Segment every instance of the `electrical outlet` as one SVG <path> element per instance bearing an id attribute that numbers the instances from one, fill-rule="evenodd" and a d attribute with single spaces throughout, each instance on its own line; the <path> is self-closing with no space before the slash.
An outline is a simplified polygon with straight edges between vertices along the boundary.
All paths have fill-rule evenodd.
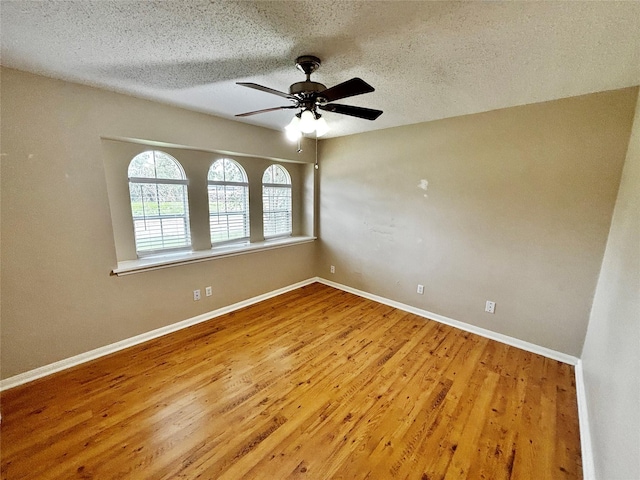
<path id="1" fill-rule="evenodd" d="M 419 284 L 417 287 L 417 293 L 422 295 L 423 293 L 424 295 L 424 286 Z"/>
<path id="2" fill-rule="evenodd" d="M 493 314 L 495 313 L 495 302 L 491 301 L 486 301 L 485 310 L 485 312 Z"/>
<path id="3" fill-rule="evenodd" d="M 330 272 L 331 274 L 335 274 L 335 267 L 336 266 L 332 265 L 330 267 Z"/>
<path id="4" fill-rule="evenodd" d="M 193 297 L 194 301 L 197 301 L 201 299 L 201 291 L 198 289 L 193 291 Z"/>
<path id="5" fill-rule="evenodd" d="M 211 286 L 207 286 L 205 289 L 205 292 L 206 296 L 211 296 L 212 294 L 212 288 Z"/>

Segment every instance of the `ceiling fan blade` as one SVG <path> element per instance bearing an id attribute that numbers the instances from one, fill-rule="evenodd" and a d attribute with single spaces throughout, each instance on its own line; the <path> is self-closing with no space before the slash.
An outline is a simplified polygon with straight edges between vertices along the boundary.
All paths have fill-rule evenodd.
<path id="1" fill-rule="evenodd" d="M 356 77 L 320 92 L 318 96 L 323 97 L 329 102 L 374 91 L 375 89 L 360 78 Z"/>
<path id="2" fill-rule="evenodd" d="M 237 85 L 239 85 L 251 88 L 276 95 L 296 101 L 296 99 L 293 95 L 263 86 L 255 83 L 247 82 L 236 82 Z"/>
<path id="3" fill-rule="evenodd" d="M 369 120 L 374 120 L 378 118 L 384 111 L 354 106 L 335 104 L 319 105 L 318 107 L 319 109 L 335 113 L 341 114 L 348 115 Z"/>
<path id="4" fill-rule="evenodd" d="M 234 115 L 237 117 L 244 117 L 258 114 L 270 112 L 279 110 L 284 109 L 293 109 L 298 107 L 292 105 L 290 106 L 283 106 L 270 108 L 254 111 Z"/>

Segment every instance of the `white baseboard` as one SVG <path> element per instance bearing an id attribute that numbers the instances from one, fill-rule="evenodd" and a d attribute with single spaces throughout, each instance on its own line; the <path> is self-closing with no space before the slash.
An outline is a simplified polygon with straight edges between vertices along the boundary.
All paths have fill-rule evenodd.
<path id="1" fill-rule="evenodd" d="M 478 327 L 382 297 L 318 277 L 314 277 L 261 295 L 154 330 L 108 345 L 19 374 L 0 381 L 0 391 L 6 390 L 75 366 L 188 327 L 254 304 L 298 288 L 317 282 L 411 313 L 466 331 L 559 361 L 573 365 L 578 364 L 578 358 L 488 330 Z"/>
<path id="2" fill-rule="evenodd" d="M 576 388 L 580 433 L 583 473 L 584 480 L 596 480 L 595 469 L 590 431 L 586 392 L 584 380 L 584 373 L 581 359 L 575 366 L 575 374 Z"/>
<path id="3" fill-rule="evenodd" d="M 322 278 L 317 278 L 318 282 L 398 309 L 411 313 L 472 333 L 527 351 L 568 364 L 575 366 L 578 363 L 579 359 L 573 356 L 531 343 L 472 325 L 437 314 L 366 292 Z"/>
<path id="4" fill-rule="evenodd" d="M 69 368 L 136 345 L 168 334 L 231 312 L 316 282 L 317 278 L 312 278 L 227 306 L 163 327 L 105 346 L 25 372 L 0 381 L 0 392 L 32 381 Z"/>

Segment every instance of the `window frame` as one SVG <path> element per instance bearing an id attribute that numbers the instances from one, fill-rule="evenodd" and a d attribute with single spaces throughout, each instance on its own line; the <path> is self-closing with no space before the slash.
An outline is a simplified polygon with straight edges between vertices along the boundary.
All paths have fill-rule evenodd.
<path id="1" fill-rule="evenodd" d="M 219 246 L 246 243 L 250 242 L 251 225 L 250 224 L 250 191 L 247 173 L 240 163 L 231 158 L 223 157 L 213 161 L 207 171 L 207 190 L 209 214 L 208 216 L 211 247 L 214 248 Z M 212 214 L 211 210 L 210 191 L 210 186 L 235 187 L 243 187 L 245 191 L 245 216 L 244 223 L 245 235 L 241 237 L 214 242 L 211 230 L 211 222 Z M 245 182 L 210 180 L 209 176 L 214 165 L 219 162 L 223 162 L 223 171 L 225 173 L 224 162 L 231 162 L 238 168 Z M 229 212 L 224 213 L 228 218 Z M 228 219 L 227 224 L 228 227 Z"/>
<path id="2" fill-rule="evenodd" d="M 129 190 L 129 195 L 135 251 L 138 258 L 142 258 L 157 255 L 168 254 L 177 252 L 192 251 L 191 227 L 190 223 L 188 189 L 189 181 L 180 162 L 173 156 L 163 151 L 154 149 L 152 150 L 146 150 L 135 155 L 128 164 L 127 171 Z M 132 185 L 155 185 L 157 190 L 157 185 L 183 185 L 183 204 L 184 214 L 175 216 L 158 215 L 137 217 L 134 212 L 133 203 L 131 196 L 132 192 Z M 160 220 L 160 225 L 162 229 L 162 218 L 182 218 L 184 223 L 185 237 L 184 237 L 188 244 L 180 246 L 139 250 L 139 240 L 136 234 L 136 221 L 141 220 Z M 182 177 L 181 179 L 160 178 L 156 177 L 145 177 L 129 176 L 129 171 L 133 163 L 137 158 L 146 153 L 152 153 L 155 164 L 155 160 L 156 153 L 160 153 L 168 158 L 174 163 Z M 162 235 L 162 241 L 164 244 L 164 235 Z"/>
<path id="3" fill-rule="evenodd" d="M 293 192 L 291 175 L 285 167 L 279 164 L 271 164 L 265 169 L 262 177 L 263 225 L 263 236 L 265 240 L 276 239 L 278 238 L 291 237 L 293 233 Z M 265 188 L 283 188 L 288 190 L 288 231 L 267 235 L 266 230 L 266 213 L 278 213 L 278 211 L 266 211 L 265 192 Z M 271 168 L 282 170 L 288 183 L 268 183 L 264 182 L 264 177 Z"/>

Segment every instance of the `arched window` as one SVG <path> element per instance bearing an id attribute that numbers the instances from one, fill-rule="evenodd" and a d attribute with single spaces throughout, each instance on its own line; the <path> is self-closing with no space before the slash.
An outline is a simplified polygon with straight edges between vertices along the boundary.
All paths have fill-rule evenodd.
<path id="1" fill-rule="evenodd" d="M 211 165 L 208 174 L 209 215 L 211 240 L 212 244 L 231 241 L 244 241 L 249 239 L 249 193 L 247 176 L 243 168 L 236 161 L 224 158 L 216 161 Z"/>
<path id="2" fill-rule="evenodd" d="M 134 226 L 136 249 L 139 255 L 151 254 L 160 251 L 189 248 L 191 244 L 188 210 L 187 181 L 184 171 L 178 161 L 171 156 L 161 151 L 146 151 L 133 158 L 128 169 L 130 196 Z"/>
<path id="3" fill-rule="evenodd" d="M 263 214 L 264 236 L 266 238 L 280 236 L 290 235 L 292 231 L 292 212 L 291 189 L 291 179 L 289 174 L 285 168 L 275 164 L 268 167 L 263 176 Z"/>

